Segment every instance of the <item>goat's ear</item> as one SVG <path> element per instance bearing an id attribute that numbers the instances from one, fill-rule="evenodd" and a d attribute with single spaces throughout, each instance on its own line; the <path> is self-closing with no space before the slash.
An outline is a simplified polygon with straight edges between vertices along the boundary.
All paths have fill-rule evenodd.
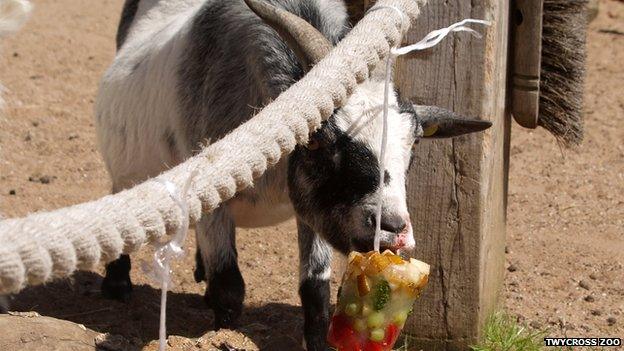
<path id="1" fill-rule="evenodd" d="M 414 105 L 415 116 L 417 121 L 422 128 L 422 138 L 450 138 L 470 133 L 479 132 L 484 131 L 493 125 L 490 121 L 478 120 L 462 118 L 453 112 L 445 109 L 433 106 L 426 106 Z"/>

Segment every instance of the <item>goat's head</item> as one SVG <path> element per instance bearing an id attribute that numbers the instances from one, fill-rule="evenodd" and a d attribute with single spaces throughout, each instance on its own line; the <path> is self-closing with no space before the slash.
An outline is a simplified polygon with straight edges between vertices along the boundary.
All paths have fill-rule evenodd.
<path id="1" fill-rule="evenodd" d="M 343 107 L 337 110 L 322 127 L 311 135 L 307 146 L 298 146 L 289 159 L 288 177 L 290 197 L 298 217 L 322 236 L 337 249 L 345 253 L 351 250 L 367 251 L 372 249 L 375 229 L 375 212 L 378 202 L 382 202 L 381 241 L 382 249 L 410 248 L 415 245 L 406 200 L 406 175 L 411 163 L 413 146 L 422 138 L 445 138 L 484 130 L 491 126 L 490 122 L 460 118 L 450 111 L 435 107 L 416 106 L 399 102 L 395 92 L 390 95 L 388 119 L 388 140 L 385 158 L 385 183 L 380 185 L 380 138 L 382 127 L 384 84 L 382 74 L 374 73 L 370 79 L 359 85 Z M 296 54 L 303 68 L 307 70 L 326 55 L 333 47 L 322 34 L 304 20 L 259 0 L 245 0 L 252 9 L 278 32 Z"/>

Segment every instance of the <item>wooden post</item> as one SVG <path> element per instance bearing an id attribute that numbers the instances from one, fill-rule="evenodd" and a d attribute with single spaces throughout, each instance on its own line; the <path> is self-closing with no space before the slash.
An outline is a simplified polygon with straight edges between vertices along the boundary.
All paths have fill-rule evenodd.
<path id="1" fill-rule="evenodd" d="M 485 133 L 466 136 L 453 140 L 423 141 L 417 146 L 413 166 L 408 178 L 408 198 L 417 245 L 415 257 L 431 264 L 432 272 L 428 286 L 414 308 L 414 312 L 404 331 L 409 335 L 409 351 L 466 350 L 478 339 L 486 319 L 495 309 L 503 279 L 510 127 L 511 121 L 507 100 L 508 33 L 510 0 L 481 0 L 441 2 L 430 0 L 417 21 L 404 40 L 405 44 L 416 43 L 432 30 L 444 27 L 466 18 L 485 19 L 493 23 L 486 31 L 482 26 L 476 29 L 488 32 L 482 40 L 465 33 L 453 34 L 434 49 L 398 58 L 395 71 L 395 83 L 403 97 L 415 103 L 445 107 L 468 117 L 486 119 L 493 122 L 493 127 Z M 352 23 L 357 21 L 374 0 L 348 0 L 348 4 Z"/>
<path id="2" fill-rule="evenodd" d="M 425 52 L 399 58 L 395 69 L 396 83 L 403 97 L 417 103 L 444 107 L 469 117 L 491 120 L 495 125 L 487 132 L 458 138 L 454 140 L 422 141 L 416 148 L 415 160 L 409 178 L 408 195 L 417 246 L 416 257 L 432 265 L 432 273 L 428 286 L 414 308 L 414 313 L 405 331 L 409 336 L 410 350 L 466 350 L 478 338 L 486 318 L 494 310 L 502 283 L 504 267 L 505 224 L 510 124 L 510 118 L 506 105 L 506 94 L 509 0 L 461 0 L 447 2 L 429 1 L 404 42 L 415 43 L 432 30 L 447 26 L 465 18 L 486 19 L 494 22 L 488 29 L 478 26 L 477 30 L 488 33 L 481 40 L 466 33 L 457 33 L 448 37 L 438 46 Z"/>

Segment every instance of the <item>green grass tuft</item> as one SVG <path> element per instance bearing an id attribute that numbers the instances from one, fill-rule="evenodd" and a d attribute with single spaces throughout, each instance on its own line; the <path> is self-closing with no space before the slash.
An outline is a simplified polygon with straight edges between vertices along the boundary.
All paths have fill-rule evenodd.
<path id="1" fill-rule="evenodd" d="M 554 347 L 548 348 L 544 347 L 544 338 L 549 331 L 533 331 L 524 325 L 520 323 L 513 317 L 503 312 L 497 312 L 488 319 L 484 328 L 482 340 L 479 344 L 469 347 L 473 351 L 555 351 L 573 351 L 573 347 Z M 394 351 L 419 351 L 413 347 L 410 347 L 411 336 L 407 335 L 403 339 L 403 344 Z M 589 350 L 602 350 L 593 348 Z"/>
<path id="2" fill-rule="evenodd" d="M 476 351 L 538 351 L 542 350 L 545 332 L 539 331 L 530 331 L 527 327 L 520 324 L 512 317 L 500 312 L 492 315 L 486 323 L 483 333 L 483 340 L 477 345 L 471 346 L 471 350 Z"/>

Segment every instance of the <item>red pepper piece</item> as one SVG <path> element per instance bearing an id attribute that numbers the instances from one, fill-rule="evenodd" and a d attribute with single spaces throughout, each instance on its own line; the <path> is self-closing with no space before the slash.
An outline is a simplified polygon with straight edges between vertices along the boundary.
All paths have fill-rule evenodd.
<path id="1" fill-rule="evenodd" d="M 382 344 L 381 343 L 370 340 L 367 340 L 366 344 L 364 346 L 363 351 L 384 351 L 384 348 Z"/>
<path id="2" fill-rule="evenodd" d="M 328 335 L 328 341 L 331 346 L 339 348 L 339 350 L 342 350 L 343 346 L 347 342 L 355 338 L 355 333 L 351 326 L 351 321 L 347 316 L 343 315 L 337 315 L 332 318 L 331 326 Z M 350 351 L 349 349 L 344 351 Z"/>
<path id="3" fill-rule="evenodd" d="M 383 346 L 388 346 L 392 347 L 398 338 L 400 331 L 399 327 L 395 324 L 392 323 L 387 326 L 385 334 L 385 338 L 383 342 Z"/>

